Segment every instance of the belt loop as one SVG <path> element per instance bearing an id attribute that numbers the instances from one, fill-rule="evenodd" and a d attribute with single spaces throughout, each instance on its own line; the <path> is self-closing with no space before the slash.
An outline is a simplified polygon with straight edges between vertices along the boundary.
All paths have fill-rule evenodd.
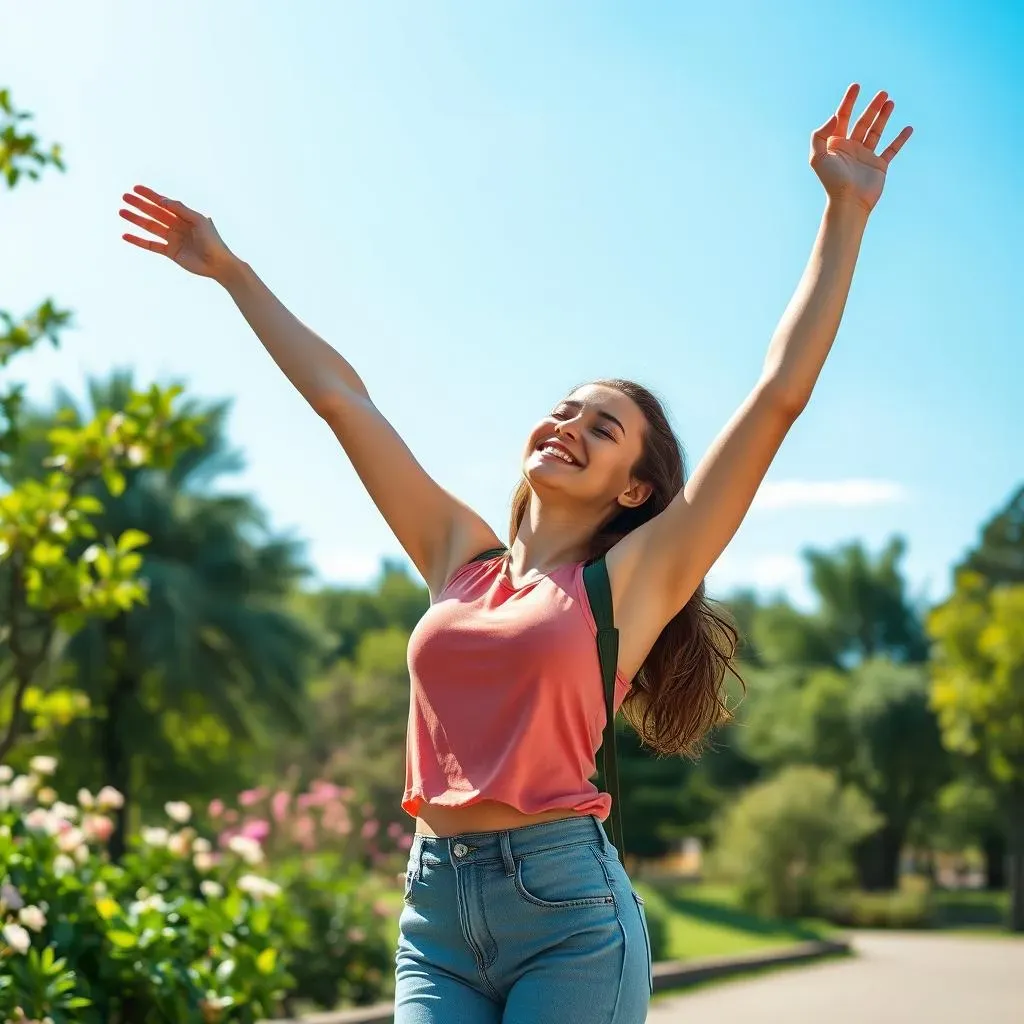
<path id="1" fill-rule="evenodd" d="M 510 834 L 508 830 L 500 832 L 499 837 L 506 877 L 512 877 L 515 873 L 515 863 L 511 849 Z"/>

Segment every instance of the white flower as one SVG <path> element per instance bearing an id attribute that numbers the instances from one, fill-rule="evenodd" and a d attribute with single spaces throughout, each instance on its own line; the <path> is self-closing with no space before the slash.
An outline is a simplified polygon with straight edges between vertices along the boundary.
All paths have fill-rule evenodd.
<path id="1" fill-rule="evenodd" d="M 51 787 L 47 786 L 40 789 L 37 794 L 37 802 L 43 806 L 49 806 L 57 800 L 57 792 Z"/>
<path id="2" fill-rule="evenodd" d="M 94 805 L 94 797 L 88 789 L 83 787 L 78 790 L 77 797 L 77 801 L 82 808 L 88 810 L 92 809 Z"/>
<path id="3" fill-rule="evenodd" d="M 202 837 L 198 837 L 194 839 L 192 846 L 193 851 L 197 853 L 208 853 L 212 850 L 212 845 L 208 839 Z"/>
<path id="4" fill-rule="evenodd" d="M 118 790 L 111 786 L 104 786 L 99 792 L 96 797 L 96 802 L 99 809 L 119 809 L 123 807 L 124 803 L 124 797 Z"/>
<path id="5" fill-rule="evenodd" d="M 18 912 L 18 918 L 21 924 L 33 931 L 38 932 L 42 930 L 46 923 L 46 918 L 44 913 L 38 906 L 25 906 Z"/>
<path id="6" fill-rule="evenodd" d="M 137 466 L 142 464 L 146 457 L 146 451 L 144 447 L 138 444 L 134 444 L 129 446 L 126 453 L 129 464 L 133 466 Z"/>
<path id="7" fill-rule="evenodd" d="M 206 872 L 212 870 L 216 862 L 212 853 L 202 851 L 195 854 L 193 861 L 195 868 L 201 872 Z"/>
<path id="8" fill-rule="evenodd" d="M 242 858 L 247 864 L 254 865 L 260 863 L 263 859 L 263 852 L 259 843 L 255 839 L 239 835 L 231 837 L 228 843 L 229 850 Z"/>
<path id="9" fill-rule="evenodd" d="M 9 800 L 11 805 L 16 807 L 21 806 L 28 802 L 35 792 L 39 783 L 38 777 L 33 775 L 21 775 L 15 777 L 9 786 Z"/>
<path id="10" fill-rule="evenodd" d="M 50 515 L 49 525 L 52 532 L 58 535 L 62 535 L 67 531 L 68 525 L 67 520 L 63 517 L 57 514 Z"/>
<path id="11" fill-rule="evenodd" d="M 31 938 L 27 930 L 20 925 L 12 922 L 5 925 L 2 929 L 2 935 L 7 945 L 17 953 L 24 954 L 28 951 L 31 943 Z"/>
<path id="12" fill-rule="evenodd" d="M 153 847 L 167 847 L 170 836 L 170 832 L 165 828 L 161 827 L 143 827 L 140 831 L 140 835 L 144 843 Z"/>
<path id="13" fill-rule="evenodd" d="M 192 810 L 189 804 L 183 801 L 169 801 L 164 806 L 165 811 L 170 819 L 178 824 L 185 825 L 190 819 Z"/>
<path id="14" fill-rule="evenodd" d="M 274 897 L 280 894 L 281 890 L 280 886 L 268 879 L 251 874 L 247 874 L 240 877 L 237 884 L 239 890 L 257 899 L 268 897 Z"/>
<path id="15" fill-rule="evenodd" d="M 192 835 L 190 830 L 184 830 L 171 836 L 167 844 L 169 851 L 176 856 L 183 857 L 188 855 L 191 849 Z"/>
<path id="16" fill-rule="evenodd" d="M 100 546 L 94 543 L 88 546 L 81 556 L 82 560 L 88 563 L 95 561 L 101 550 Z"/>
<path id="17" fill-rule="evenodd" d="M 14 776 L 14 770 L 8 765 L 4 764 L 0 764 L 0 784 L 5 784 L 10 782 Z"/>
<path id="18" fill-rule="evenodd" d="M 57 758 L 50 756 L 39 755 L 30 759 L 29 763 L 29 767 L 31 771 L 39 775 L 49 776 L 55 772 L 57 767 Z"/>
<path id="19" fill-rule="evenodd" d="M 224 891 L 222 886 L 218 883 L 209 879 L 204 879 L 200 884 L 200 890 L 205 897 L 210 898 L 218 898 L 223 896 Z"/>
<path id="20" fill-rule="evenodd" d="M 11 796 L 10 787 L 4 785 L 0 785 L 0 813 L 8 810 L 11 804 Z"/>
<path id="21" fill-rule="evenodd" d="M 152 910 L 163 914 L 168 909 L 168 905 L 159 894 L 154 894 L 138 900 L 129 905 L 129 912 L 137 916 Z"/>
<path id="22" fill-rule="evenodd" d="M 68 804 L 60 801 L 56 801 L 51 808 L 51 814 L 60 819 L 70 822 L 77 820 L 78 816 L 78 808 L 74 805 Z"/>
<path id="23" fill-rule="evenodd" d="M 75 862 L 65 854 L 61 853 L 56 856 L 53 863 L 53 871 L 55 876 L 59 878 L 65 875 L 73 873 L 75 869 Z"/>
<path id="24" fill-rule="evenodd" d="M 24 816 L 24 824 L 30 830 L 52 835 L 56 833 L 59 827 L 60 821 L 52 812 L 44 808 L 36 807 Z"/>
<path id="25" fill-rule="evenodd" d="M 83 843 L 74 850 L 73 857 L 80 865 L 84 865 L 89 860 L 90 854 L 88 846 Z"/>
<path id="26" fill-rule="evenodd" d="M 81 830 L 75 827 L 68 827 L 59 832 L 57 836 L 57 845 L 61 852 L 69 854 L 73 853 L 85 842 L 85 837 Z"/>

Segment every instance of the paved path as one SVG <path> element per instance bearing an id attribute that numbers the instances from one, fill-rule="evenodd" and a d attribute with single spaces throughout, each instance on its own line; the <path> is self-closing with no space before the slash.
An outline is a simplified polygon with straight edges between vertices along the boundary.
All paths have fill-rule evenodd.
<path id="1" fill-rule="evenodd" d="M 750 979 L 724 982 L 691 994 L 659 998 L 652 1004 L 647 1024 L 839 1024 L 1022 1024 L 1024 1020 L 1024 940 L 902 933 L 857 933 L 853 938 L 857 957 L 799 967 L 791 967 Z"/>

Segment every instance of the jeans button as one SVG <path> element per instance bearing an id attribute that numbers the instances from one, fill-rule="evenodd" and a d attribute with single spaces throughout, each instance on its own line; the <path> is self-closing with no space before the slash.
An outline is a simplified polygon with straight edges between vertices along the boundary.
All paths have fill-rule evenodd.
<path id="1" fill-rule="evenodd" d="M 458 858 L 464 857 L 468 852 L 468 847 L 461 843 L 456 843 L 453 849 L 454 855 Z"/>

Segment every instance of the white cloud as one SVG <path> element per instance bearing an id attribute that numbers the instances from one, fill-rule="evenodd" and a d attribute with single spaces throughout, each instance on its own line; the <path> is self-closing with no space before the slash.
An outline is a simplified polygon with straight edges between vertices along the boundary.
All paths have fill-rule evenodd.
<path id="1" fill-rule="evenodd" d="M 864 479 L 850 479 L 834 481 L 804 481 L 796 480 L 765 482 L 759 490 L 752 506 L 758 509 L 770 509 L 829 506 L 846 508 L 897 503 L 906 500 L 908 495 L 904 486 L 892 481 Z"/>
<path id="2" fill-rule="evenodd" d="M 738 589 L 752 589 L 766 596 L 782 593 L 793 603 L 799 607 L 809 608 L 815 603 L 807 579 L 807 567 L 802 558 L 795 554 L 783 553 L 766 554 L 747 559 L 726 552 L 713 567 L 707 578 L 710 596 L 721 598 Z"/>

